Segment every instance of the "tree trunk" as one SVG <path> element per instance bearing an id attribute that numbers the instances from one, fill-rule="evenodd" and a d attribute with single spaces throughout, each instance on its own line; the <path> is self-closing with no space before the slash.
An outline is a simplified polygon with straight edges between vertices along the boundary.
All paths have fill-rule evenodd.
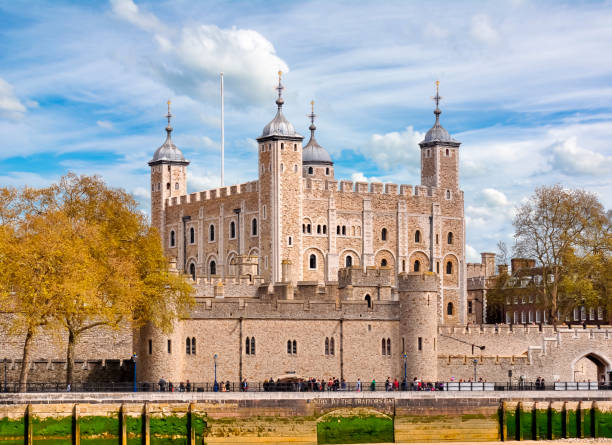
<path id="1" fill-rule="evenodd" d="M 74 356 L 75 351 L 75 347 L 77 336 L 73 330 L 69 328 L 69 333 L 67 349 L 67 355 L 66 360 L 67 364 L 66 381 L 67 388 L 69 384 L 71 387 L 73 383 L 74 361 L 75 357 Z"/>
<path id="2" fill-rule="evenodd" d="M 19 383 L 19 392 L 26 392 L 26 388 L 29 371 L 30 363 L 30 352 L 31 342 L 34 336 L 34 330 L 30 327 L 27 331 L 25 340 L 23 348 L 22 363 L 20 372 Z"/>

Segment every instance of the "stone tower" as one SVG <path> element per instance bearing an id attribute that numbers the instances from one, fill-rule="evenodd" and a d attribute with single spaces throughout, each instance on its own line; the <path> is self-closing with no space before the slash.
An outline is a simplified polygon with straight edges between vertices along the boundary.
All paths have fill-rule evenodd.
<path id="1" fill-rule="evenodd" d="M 437 309 L 439 286 L 439 280 L 436 274 L 429 272 L 423 273 L 401 273 L 398 277 L 398 285 L 400 308 L 399 318 L 400 322 L 399 329 L 403 347 L 403 353 L 407 355 L 406 366 L 406 373 L 409 381 L 415 377 L 426 382 L 437 382 L 437 347 L 436 343 L 438 322 Z"/>
<path id="2" fill-rule="evenodd" d="M 257 138 L 259 155 L 259 217 L 261 229 L 260 246 L 260 272 L 266 280 L 273 283 L 280 282 L 282 277 L 281 262 L 286 260 L 295 273 L 291 273 L 292 281 L 300 281 L 302 240 L 301 236 L 302 178 L 302 136 L 298 134 L 293 126 L 283 115 L 282 108 L 284 101 L 282 94 L 284 88 L 281 82 L 281 74 L 279 70 L 278 96 L 276 103 L 278 108 L 275 118 L 264 127 L 261 136 Z"/>
<path id="3" fill-rule="evenodd" d="M 436 118 L 434 125 L 427 133 L 423 141 L 419 144 L 421 148 L 421 184 L 425 186 L 440 188 L 441 192 L 448 196 L 459 192 L 459 149 L 460 143 L 451 137 L 449 133 L 441 126 L 439 117 L 441 113 L 439 106 L 440 97 L 438 91 L 439 82 L 436 82 L 436 95 L 434 99 L 436 103 L 436 108 L 434 111 Z"/>
<path id="4" fill-rule="evenodd" d="M 152 159 L 148 164 L 151 168 L 151 219 L 152 225 L 158 229 L 164 246 L 168 246 L 170 242 L 165 236 L 164 230 L 165 212 L 165 202 L 167 198 L 179 197 L 187 193 L 187 184 L 186 179 L 188 162 L 184 157 L 183 153 L 176 147 L 171 138 L 171 134 L 173 130 L 171 123 L 170 101 L 168 101 L 168 112 L 166 116 L 168 123 L 166 128 L 167 136 L 165 142 L 156 150 Z M 178 244 L 178 240 L 174 241 Z"/>

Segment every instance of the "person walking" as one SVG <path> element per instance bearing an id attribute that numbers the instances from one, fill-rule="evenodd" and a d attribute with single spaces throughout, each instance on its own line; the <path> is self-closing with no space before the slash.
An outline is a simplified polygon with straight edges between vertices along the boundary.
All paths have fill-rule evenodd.
<path id="1" fill-rule="evenodd" d="M 376 391 L 376 382 L 374 377 L 373 379 L 370 386 L 371 391 Z"/>
<path id="2" fill-rule="evenodd" d="M 359 378 L 357 379 L 356 390 L 357 392 L 361 392 L 362 390 L 362 384 Z"/>

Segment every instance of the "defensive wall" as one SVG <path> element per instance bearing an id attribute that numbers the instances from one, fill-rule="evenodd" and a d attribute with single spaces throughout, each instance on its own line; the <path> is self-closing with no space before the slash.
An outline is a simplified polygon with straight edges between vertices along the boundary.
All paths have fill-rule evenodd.
<path id="1" fill-rule="evenodd" d="M 492 392 L 477 394 L 416 392 L 358 393 L 221 393 L 201 395 L 194 393 L 160 393 L 42 394 L 0 395 L 0 443 L 21 440 L 28 445 L 43 439 L 68 440 L 79 444 L 81 439 L 116 439 L 121 445 L 138 439 L 144 443 L 167 443 L 182 439 L 189 444 L 202 443 L 269 443 L 288 442 L 306 444 L 369 442 L 483 441 L 599 437 L 612 437 L 612 404 L 607 393 L 598 391 L 565 393 L 543 391 L 513 394 Z"/>

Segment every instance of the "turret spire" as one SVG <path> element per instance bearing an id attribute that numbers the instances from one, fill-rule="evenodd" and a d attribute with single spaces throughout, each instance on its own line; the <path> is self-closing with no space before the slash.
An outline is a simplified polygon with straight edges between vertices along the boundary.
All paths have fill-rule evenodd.
<path id="1" fill-rule="evenodd" d="M 170 135 L 173 129 L 171 125 L 171 119 L 173 116 L 171 113 L 171 101 L 169 100 L 167 101 L 168 111 L 166 116 L 168 123 L 166 129 L 167 133 L 167 137 L 170 138 Z"/>
<path id="2" fill-rule="evenodd" d="M 311 121 L 311 126 L 310 124 L 309 128 L 311 132 L 311 139 L 314 139 L 314 132 L 316 129 L 316 125 L 315 127 L 314 121 L 316 117 L 316 115 L 314 112 L 314 100 L 312 100 L 311 103 L 311 114 L 308 115 Z"/>
<path id="3" fill-rule="evenodd" d="M 439 83 L 438 79 L 435 83 L 436 83 L 436 96 L 432 98 L 434 100 L 436 104 L 436 108 L 434 111 L 434 113 L 436 117 L 436 124 L 439 124 L 439 117 L 441 113 L 441 111 L 439 108 L 439 102 L 443 98 L 439 96 Z"/>
<path id="4" fill-rule="evenodd" d="M 278 74 L 279 80 L 278 85 L 276 88 L 278 92 L 278 97 L 276 101 L 279 110 L 281 109 L 283 104 L 284 104 L 284 101 L 282 97 L 282 92 L 284 88 L 281 81 L 282 73 L 279 69 Z"/>

